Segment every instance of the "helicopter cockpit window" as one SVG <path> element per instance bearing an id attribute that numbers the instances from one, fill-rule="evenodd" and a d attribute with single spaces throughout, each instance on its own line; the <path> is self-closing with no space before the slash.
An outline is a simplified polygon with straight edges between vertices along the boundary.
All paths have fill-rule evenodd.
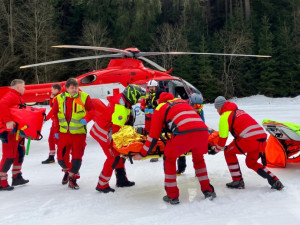
<path id="1" fill-rule="evenodd" d="M 89 75 L 81 79 L 80 83 L 83 84 L 90 84 L 94 82 L 95 80 L 96 82 L 97 76 L 94 74 L 90 74 L 92 75 Z"/>

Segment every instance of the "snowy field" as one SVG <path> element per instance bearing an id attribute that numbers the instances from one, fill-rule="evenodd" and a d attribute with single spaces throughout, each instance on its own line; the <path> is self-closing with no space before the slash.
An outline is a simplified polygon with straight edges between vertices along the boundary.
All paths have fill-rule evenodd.
<path id="1" fill-rule="evenodd" d="M 163 202 L 161 198 L 165 195 L 164 186 L 163 162 L 161 158 L 158 163 L 150 163 L 149 160 L 135 162 L 131 164 L 127 161 L 127 173 L 129 179 L 136 182 L 135 186 L 128 188 L 116 188 L 116 192 L 107 194 L 99 193 L 95 189 L 105 158 L 98 144 L 89 135 L 87 139 L 87 145 L 80 173 L 82 178 L 78 180 L 80 190 L 72 190 L 61 184 L 62 174 L 59 164 L 42 165 L 41 161 L 45 160 L 49 154 L 47 140 L 50 125 L 48 121 L 43 128 L 44 140 L 32 142 L 29 155 L 25 159 L 23 170 L 24 178 L 29 179 L 29 183 L 10 192 L 0 192 L 0 224 L 26 225 L 45 224 L 62 224 L 67 225 L 86 224 L 84 225 L 97 224 L 111 225 L 118 224 L 137 224 L 148 225 L 163 224 L 182 225 L 187 224 L 224 225 L 222 224 L 236 225 L 240 224 L 247 225 L 261 224 L 268 225 L 286 224 L 291 225 L 300 223 L 300 164 L 288 164 L 287 168 L 269 169 L 280 178 L 285 187 L 282 191 L 271 190 L 269 184 L 245 165 L 243 156 L 239 157 L 241 167 L 246 186 L 245 190 L 233 190 L 225 187 L 225 183 L 230 182 L 231 178 L 222 153 L 213 156 L 205 155 L 209 177 L 218 197 L 212 201 L 205 200 L 195 177 L 190 155 L 187 159 L 187 171 L 177 179 L 180 192 L 180 205 L 171 205 Z M 249 113 L 260 123 L 264 119 L 270 119 L 282 122 L 292 122 L 300 124 L 300 96 L 293 98 L 281 98 L 273 99 L 258 95 L 246 98 L 232 99 L 242 109 Z M 206 104 L 204 107 L 207 126 L 217 129 L 219 117 L 212 104 Z M 113 176 L 110 183 L 112 188 L 115 188 L 115 176 Z M 11 183 L 11 170 L 8 177 Z"/>

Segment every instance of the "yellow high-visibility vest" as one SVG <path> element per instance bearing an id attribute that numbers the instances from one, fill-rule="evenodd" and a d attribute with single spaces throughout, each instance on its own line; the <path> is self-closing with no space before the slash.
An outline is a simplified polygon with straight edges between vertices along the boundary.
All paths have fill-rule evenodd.
<path id="1" fill-rule="evenodd" d="M 68 131 L 72 134 L 85 134 L 87 133 L 86 128 L 86 126 L 80 123 L 80 120 L 84 118 L 86 116 L 86 112 L 85 105 L 88 95 L 88 94 L 84 92 L 80 92 L 76 95 L 71 98 L 74 98 L 72 106 L 72 114 L 70 122 L 67 121 L 65 116 L 66 110 L 65 101 L 66 97 L 71 97 L 69 93 L 65 92 L 63 92 L 57 96 L 58 105 L 59 109 L 58 116 L 60 129 L 58 130 L 62 133 L 67 133 Z"/>

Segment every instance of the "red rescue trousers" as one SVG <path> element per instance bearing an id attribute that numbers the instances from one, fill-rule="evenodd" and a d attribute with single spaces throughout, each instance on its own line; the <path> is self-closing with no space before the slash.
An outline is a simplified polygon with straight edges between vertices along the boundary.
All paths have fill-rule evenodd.
<path id="1" fill-rule="evenodd" d="M 120 155 L 120 153 L 113 149 L 113 141 L 108 137 L 107 136 L 107 141 L 105 142 L 101 140 L 98 140 L 99 143 L 102 148 L 102 149 L 106 156 L 107 157 L 103 166 L 103 168 L 100 174 L 99 179 L 97 186 L 101 189 L 105 189 L 105 188 L 109 187 L 109 181 L 111 178 L 114 169 L 124 168 L 125 166 L 125 160 L 122 158 L 117 159 Z"/>
<path id="2" fill-rule="evenodd" d="M 75 134 L 63 133 L 59 133 L 59 138 L 57 142 L 57 159 L 64 172 L 68 172 L 72 175 L 76 174 L 76 178 L 79 178 L 79 170 L 81 166 L 82 157 L 83 157 L 86 144 L 86 134 Z M 72 160 L 70 163 L 70 154 L 72 156 Z"/>
<path id="3" fill-rule="evenodd" d="M 148 113 L 146 114 L 145 115 L 145 128 L 148 133 L 150 132 L 151 124 L 151 122 L 152 114 Z"/>
<path id="4" fill-rule="evenodd" d="M 177 186 L 176 177 L 176 159 L 181 155 L 191 150 L 193 163 L 196 175 L 201 186 L 202 192 L 207 191 L 213 191 L 210 185 L 203 154 L 206 154 L 208 150 L 208 137 L 209 135 L 207 131 L 197 131 L 181 135 L 177 135 L 171 138 L 167 143 L 164 153 L 164 161 L 165 181 L 164 185 L 168 196 L 171 198 L 179 198 L 179 190 Z"/>
<path id="5" fill-rule="evenodd" d="M 21 170 L 25 154 L 25 149 L 24 145 L 25 143 L 25 139 L 19 137 L 18 141 L 17 139 L 16 141 L 16 133 L 11 134 L 10 131 L 7 136 L 8 143 L 2 143 L 2 158 L 0 162 L 0 174 L 1 186 L 4 187 L 8 185 L 7 180 L 7 173 L 12 165 L 13 165 L 12 170 L 12 174 L 15 179 L 20 172 L 21 174 Z"/>
<path id="6" fill-rule="evenodd" d="M 48 141 L 49 147 L 50 152 L 49 153 L 50 156 L 55 156 L 56 151 L 57 139 L 55 137 L 55 129 L 53 125 L 53 121 L 52 123 L 52 127 L 51 125 Z"/>
<path id="7" fill-rule="evenodd" d="M 249 140 L 245 138 L 240 138 L 242 139 L 236 139 L 230 143 L 224 152 L 225 157 L 229 170 L 231 174 L 232 180 L 240 180 L 242 179 L 242 175 L 238 161 L 237 156 L 235 155 L 245 153 L 246 157 L 245 161 L 248 168 L 252 169 L 256 172 L 260 169 L 266 170 L 269 171 L 263 165 L 257 162 L 260 156 L 260 152 L 264 152 L 265 146 L 266 146 L 266 142 L 260 142 L 256 140 Z M 275 180 L 279 179 L 274 175 L 272 174 Z M 243 153 L 237 148 L 239 147 L 243 152 Z"/>

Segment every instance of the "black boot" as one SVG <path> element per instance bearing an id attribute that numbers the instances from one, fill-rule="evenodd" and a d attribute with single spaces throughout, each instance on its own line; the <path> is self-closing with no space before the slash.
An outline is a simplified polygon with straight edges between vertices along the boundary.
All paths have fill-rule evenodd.
<path id="1" fill-rule="evenodd" d="M 116 181 L 116 186 L 119 187 L 129 187 L 135 185 L 135 182 L 132 182 L 127 179 L 126 173 L 124 168 L 120 168 L 115 170 L 117 182 Z"/>
<path id="2" fill-rule="evenodd" d="M 12 181 L 12 186 L 16 186 L 25 184 L 29 182 L 29 180 L 26 180 L 23 178 L 21 173 L 18 173 L 17 177 L 15 179 L 13 176 Z"/>
<path id="3" fill-rule="evenodd" d="M 62 180 L 62 184 L 64 185 L 68 183 L 69 179 L 69 174 L 70 173 L 66 172 L 65 173 Z"/>
<path id="4" fill-rule="evenodd" d="M 152 158 L 151 157 L 150 162 L 158 162 L 160 160 L 157 158 Z"/>
<path id="5" fill-rule="evenodd" d="M 97 185 L 96 190 L 103 193 L 115 192 L 115 190 L 109 187 L 102 189 L 100 189 Z"/>
<path id="6" fill-rule="evenodd" d="M 7 176 L 4 181 L 3 179 L 2 182 L 0 177 L 0 191 L 10 191 L 14 189 L 14 187 L 10 186 L 7 181 Z"/>
<path id="7" fill-rule="evenodd" d="M 285 187 L 284 186 L 280 181 L 281 180 L 277 180 L 272 186 L 271 189 L 281 190 Z"/>
<path id="8" fill-rule="evenodd" d="M 73 177 L 69 176 L 69 177 L 69 183 L 68 187 L 72 189 L 77 190 L 79 189 L 79 185 L 77 184 L 77 180 L 74 175 Z"/>
<path id="9" fill-rule="evenodd" d="M 210 186 L 212 190 L 211 191 L 207 190 L 203 192 L 203 193 L 205 197 L 205 199 L 214 200 L 212 199 L 216 198 L 216 193 L 214 192 L 214 188 L 210 183 L 209 187 Z"/>
<path id="10" fill-rule="evenodd" d="M 50 164 L 55 163 L 55 161 L 54 156 L 49 155 L 48 159 L 47 159 L 44 161 L 42 161 L 42 164 Z"/>
<path id="11" fill-rule="evenodd" d="M 3 188 L 0 184 L 0 191 L 10 191 L 14 189 L 14 187 L 11 187 L 13 186 L 8 185 L 4 187 Z"/>
<path id="12" fill-rule="evenodd" d="M 185 156 L 180 156 L 177 160 L 177 168 L 178 168 L 176 172 L 176 173 L 178 176 L 185 172 L 186 164 L 186 160 Z"/>
<path id="13" fill-rule="evenodd" d="M 276 179 L 272 176 L 266 170 L 268 169 L 259 168 L 261 169 L 258 169 L 257 173 L 262 177 L 268 180 L 268 182 L 271 186 L 271 190 L 272 189 L 280 190 L 284 188 L 284 186 L 278 179 L 278 178 Z"/>
<path id="14" fill-rule="evenodd" d="M 173 199 L 166 195 L 166 196 L 163 197 L 163 199 L 164 201 L 173 205 L 178 204 L 180 203 L 178 198 L 175 198 Z"/>
<path id="15" fill-rule="evenodd" d="M 226 184 L 226 185 L 228 188 L 237 189 L 243 189 L 245 188 L 245 184 L 243 180 L 244 179 L 242 179 L 237 181 L 233 181 L 231 182 Z"/>

